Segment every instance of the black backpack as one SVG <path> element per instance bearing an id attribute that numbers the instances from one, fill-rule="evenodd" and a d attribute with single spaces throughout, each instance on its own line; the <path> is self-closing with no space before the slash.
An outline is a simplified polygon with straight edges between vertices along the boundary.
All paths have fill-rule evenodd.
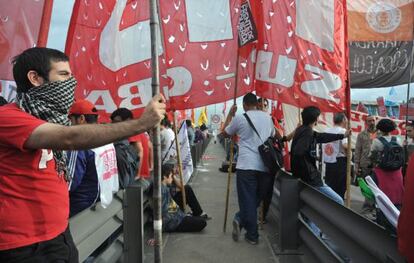
<path id="1" fill-rule="evenodd" d="M 121 189 L 125 189 L 129 185 L 135 181 L 135 176 L 137 175 L 137 171 L 139 166 L 139 158 L 137 152 L 133 146 L 131 146 L 128 140 L 123 140 L 114 143 L 116 154 L 118 171 L 119 179 L 119 184 Z"/>
<path id="2" fill-rule="evenodd" d="M 380 161 L 378 165 L 378 167 L 384 170 L 388 171 L 392 171 L 400 169 L 403 166 L 404 162 L 404 151 L 402 146 L 397 143 L 397 138 L 393 136 L 390 142 L 387 141 L 384 137 L 380 137 L 378 138 L 382 144 L 383 144 L 384 148 L 380 156 Z"/>

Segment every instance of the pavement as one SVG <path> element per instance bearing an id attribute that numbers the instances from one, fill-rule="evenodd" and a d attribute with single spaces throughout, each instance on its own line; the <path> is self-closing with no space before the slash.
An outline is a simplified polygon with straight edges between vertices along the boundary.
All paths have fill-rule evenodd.
<path id="1" fill-rule="evenodd" d="M 230 196 L 229 201 L 229 209 L 226 232 L 223 231 L 227 182 L 228 174 L 219 171 L 218 169 L 225 157 L 225 153 L 223 148 L 220 144 L 216 144 L 212 141 L 207 148 L 203 158 L 202 164 L 199 166 L 190 183 L 203 209 L 212 219 L 208 220 L 206 228 L 201 233 L 165 233 L 163 236 L 163 262 L 172 263 L 216 263 L 220 262 L 239 263 L 270 263 L 279 262 L 272 249 L 272 240 L 276 235 L 276 224 L 271 221 L 267 224 L 263 225 L 264 230 L 259 230 L 260 237 L 258 245 L 252 245 L 246 242 L 243 237 L 245 232 L 243 230 L 240 240 L 236 243 L 232 238 L 232 221 L 234 213 L 238 210 L 237 195 L 235 187 L 235 178 L 234 174 L 232 175 Z M 145 246 L 146 256 L 145 262 L 153 262 L 152 247 Z"/>
<path id="2" fill-rule="evenodd" d="M 190 183 L 203 209 L 213 219 L 207 220 L 207 226 L 201 233 L 163 233 L 163 262 L 172 263 L 216 263 L 220 262 L 237 263 L 269 263 L 280 262 L 281 259 L 275 254 L 278 250 L 277 245 L 277 224 L 274 216 L 268 217 L 269 222 L 263 225 L 259 232 L 259 244 L 255 245 L 251 245 L 244 240 L 244 230 L 238 243 L 232 240 L 232 221 L 234 213 L 238 210 L 237 195 L 235 184 L 235 174 L 232 175 L 230 196 L 229 203 L 229 209 L 226 232 L 223 232 L 225 206 L 225 202 L 228 174 L 218 171 L 225 157 L 225 153 L 223 148 L 220 144 L 216 144 L 212 141 L 209 145 L 203 157 L 203 160 L 193 176 Z M 360 192 L 358 187 L 352 186 L 351 193 L 351 209 L 360 214 L 364 200 Z M 145 263 L 154 262 L 153 253 L 153 247 L 145 245 Z M 146 238 L 152 237 L 152 233 L 147 233 Z"/>

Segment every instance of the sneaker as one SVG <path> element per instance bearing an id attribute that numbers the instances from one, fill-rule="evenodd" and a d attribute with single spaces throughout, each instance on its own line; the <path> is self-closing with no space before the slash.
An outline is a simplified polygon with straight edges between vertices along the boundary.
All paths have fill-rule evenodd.
<path id="1" fill-rule="evenodd" d="M 199 216 L 201 217 L 205 219 L 205 220 L 209 220 L 213 218 L 207 215 L 209 214 L 203 213 Z"/>
<path id="2" fill-rule="evenodd" d="M 240 238 L 240 227 L 239 222 L 235 219 L 233 219 L 233 226 L 232 237 L 234 241 L 238 242 Z"/>
<path id="3" fill-rule="evenodd" d="M 245 240 L 252 245 L 257 245 L 258 244 L 258 240 L 254 240 L 250 239 L 247 237 L 245 237 Z"/>

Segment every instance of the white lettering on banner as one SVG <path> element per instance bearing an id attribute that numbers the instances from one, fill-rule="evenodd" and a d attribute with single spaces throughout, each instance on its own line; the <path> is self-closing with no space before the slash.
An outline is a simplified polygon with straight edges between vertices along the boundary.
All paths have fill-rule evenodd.
<path id="1" fill-rule="evenodd" d="M 87 95 L 86 100 L 87 100 L 94 104 L 97 110 L 103 110 L 107 112 L 107 113 L 111 113 L 117 109 L 117 107 L 111 95 L 109 90 L 93 90 Z M 98 99 L 102 99 L 103 103 L 102 105 L 97 104 Z"/>
<path id="2" fill-rule="evenodd" d="M 297 64 L 297 60 L 289 58 L 286 56 L 280 55 L 279 60 L 277 64 L 276 74 L 275 78 L 270 76 L 270 72 L 273 55 L 273 52 L 259 51 L 258 53 L 256 73 L 256 79 L 259 80 L 276 84 L 281 85 L 288 88 L 292 87 L 294 83 L 294 77 L 296 69 Z"/>
<path id="3" fill-rule="evenodd" d="M 224 40 L 229 39 L 233 39 L 233 35 L 229 0 L 186 0 L 185 2 L 189 39 L 190 42 L 203 42 Z"/>
<path id="4" fill-rule="evenodd" d="M 124 67 L 150 59 L 151 57 L 150 29 L 149 20 L 141 21 L 121 31 L 119 29 L 123 13 L 127 3 L 127 0 L 117 0 L 110 18 L 104 28 L 100 37 L 99 52 L 99 56 L 102 63 L 104 65 L 112 71 L 117 71 Z M 160 56 L 163 52 L 161 44 L 157 44 Z M 160 30 L 158 30 L 158 39 L 161 40 Z"/>
<path id="5" fill-rule="evenodd" d="M 341 88 L 342 82 L 339 76 L 325 70 L 306 64 L 304 69 L 315 74 L 317 74 L 322 78 L 315 80 L 309 80 L 302 83 L 301 86 L 302 91 L 310 95 L 320 98 L 332 101 L 339 104 L 340 99 L 332 96 L 330 93 Z"/>
<path id="6" fill-rule="evenodd" d="M 335 0 L 296 0 L 296 35 L 308 41 L 317 45 L 321 48 L 333 52 L 334 50 L 334 30 L 335 8 Z"/>
<path id="7" fill-rule="evenodd" d="M 370 75 L 373 74 L 377 75 L 382 74 L 387 74 L 394 73 L 398 71 L 406 69 L 409 65 L 410 60 L 409 55 L 407 50 L 401 49 L 403 50 L 397 50 L 391 54 L 384 55 L 375 60 L 373 59 L 379 56 L 375 55 L 354 54 L 352 61 L 351 59 L 352 66 L 350 70 L 351 73 L 366 74 Z"/>
<path id="8" fill-rule="evenodd" d="M 294 83 L 294 78 L 297 66 L 297 60 L 280 54 L 277 64 L 276 75 L 273 79 L 270 75 L 270 72 L 273 53 L 264 51 L 259 51 L 258 56 L 258 61 L 256 71 L 256 79 L 266 82 L 281 85 L 287 88 L 291 88 Z M 335 74 L 311 65 L 307 64 L 305 66 L 305 70 L 314 74 L 318 74 L 321 79 L 304 81 L 301 85 L 301 90 L 307 94 L 316 97 L 340 103 L 339 99 L 332 96 L 330 93 L 341 88 L 342 82 L 339 76 Z"/>
<path id="9" fill-rule="evenodd" d="M 47 167 L 47 162 L 53 160 L 53 152 L 52 150 L 42 149 L 41 152 L 41 158 L 39 162 L 39 169 L 46 169 Z"/>
<path id="10" fill-rule="evenodd" d="M 151 77 L 146 79 L 126 84 L 119 87 L 118 92 L 119 97 L 124 99 L 120 102 L 120 107 L 124 107 L 133 110 L 139 108 L 145 107 L 150 101 L 152 96 L 151 81 Z M 138 87 L 138 93 L 133 94 L 131 91 L 131 87 Z M 137 98 L 141 103 L 137 105 L 132 103 L 133 98 Z"/>
<path id="11" fill-rule="evenodd" d="M 120 103 L 120 107 L 125 107 L 132 110 L 145 107 L 150 101 L 152 97 L 151 78 L 147 78 L 142 80 L 121 85 L 118 90 L 118 95 L 122 100 Z M 190 71 L 183 66 L 167 69 L 167 75 L 173 80 L 174 84 L 172 88 L 168 90 L 168 87 L 163 87 L 164 94 L 166 94 L 167 99 L 171 96 L 180 96 L 185 94 L 191 89 L 192 83 L 192 76 Z M 110 90 L 93 90 L 88 95 L 86 99 L 92 102 L 96 106 L 97 110 L 103 110 L 110 114 L 117 109 L 117 107 L 109 91 Z M 137 87 L 138 91 L 137 93 L 132 93 L 132 87 Z M 133 99 L 137 99 L 141 103 L 137 104 L 132 103 Z M 102 105 L 97 104 L 99 99 L 102 99 L 103 103 Z"/>
<path id="12" fill-rule="evenodd" d="M 192 76 L 190 71 L 184 67 L 180 66 L 181 67 L 176 67 L 167 69 L 167 74 L 174 82 L 173 87 L 168 91 L 169 96 L 180 96 L 185 94 L 189 91 L 190 91 L 192 84 Z"/>

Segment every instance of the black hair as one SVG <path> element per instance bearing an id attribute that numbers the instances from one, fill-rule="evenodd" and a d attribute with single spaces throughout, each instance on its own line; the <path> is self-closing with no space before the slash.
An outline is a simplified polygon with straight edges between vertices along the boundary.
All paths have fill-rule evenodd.
<path id="1" fill-rule="evenodd" d="M 187 127 L 192 127 L 192 121 L 187 119 L 186 122 Z"/>
<path id="2" fill-rule="evenodd" d="M 346 118 L 345 114 L 341 112 L 342 113 L 336 113 L 334 116 L 334 124 L 341 124 Z"/>
<path id="3" fill-rule="evenodd" d="M 51 62 L 62 62 L 69 61 L 68 56 L 59 50 L 42 47 L 36 47 L 27 49 L 20 54 L 14 57 L 12 61 L 13 67 L 13 76 L 16 83 L 18 93 L 26 92 L 33 86 L 27 77 L 28 72 L 33 70 L 37 72 L 45 81 L 49 81 L 49 74 L 51 67 Z"/>
<path id="4" fill-rule="evenodd" d="M 70 116 L 75 118 L 76 120 L 80 118 L 81 115 L 83 115 L 85 119 L 86 123 L 91 124 L 97 123 L 98 121 L 98 115 L 92 114 L 70 114 Z"/>
<path id="5" fill-rule="evenodd" d="M 243 104 L 245 104 L 247 106 L 257 106 L 257 99 L 256 95 L 250 92 L 251 93 L 247 93 L 243 98 Z"/>
<path id="6" fill-rule="evenodd" d="M 264 102 L 268 103 L 268 99 L 262 97 L 257 100 L 257 101 L 260 105 L 263 101 Z"/>
<path id="7" fill-rule="evenodd" d="M 200 126 L 200 130 L 203 131 L 207 130 L 208 129 L 206 125 L 204 123 Z"/>
<path id="8" fill-rule="evenodd" d="M 389 133 L 395 130 L 396 129 L 396 125 L 395 122 L 390 119 L 382 119 L 377 123 L 376 127 L 378 131 L 379 130 L 384 133 Z"/>
<path id="9" fill-rule="evenodd" d="M 9 103 L 7 101 L 4 97 L 0 96 L 0 97 L 0 106 L 2 106 Z"/>
<path id="10" fill-rule="evenodd" d="M 119 108 L 113 112 L 110 117 L 112 121 L 117 117 L 119 116 L 123 122 L 124 121 L 129 119 L 133 119 L 133 114 L 129 109 L 125 108 Z"/>
<path id="11" fill-rule="evenodd" d="M 163 164 L 161 168 L 161 174 L 163 180 L 165 176 L 167 178 L 168 178 L 170 174 L 174 171 L 174 166 L 175 165 L 167 163 L 169 164 Z"/>
<path id="12" fill-rule="evenodd" d="M 321 112 L 319 108 L 315 106 L 309 106 L 304 108 L 301 114 L 303 125 L 309 125 L 317 121 L 318 118 Z"/>
<path id="13" fill-rule="evenodd" d="M 166 115 L 164 118 L 165 119 L 162 119 L 160 124 L 166 127 L 171 128 L 172 126 L 170 121 Z"/>

